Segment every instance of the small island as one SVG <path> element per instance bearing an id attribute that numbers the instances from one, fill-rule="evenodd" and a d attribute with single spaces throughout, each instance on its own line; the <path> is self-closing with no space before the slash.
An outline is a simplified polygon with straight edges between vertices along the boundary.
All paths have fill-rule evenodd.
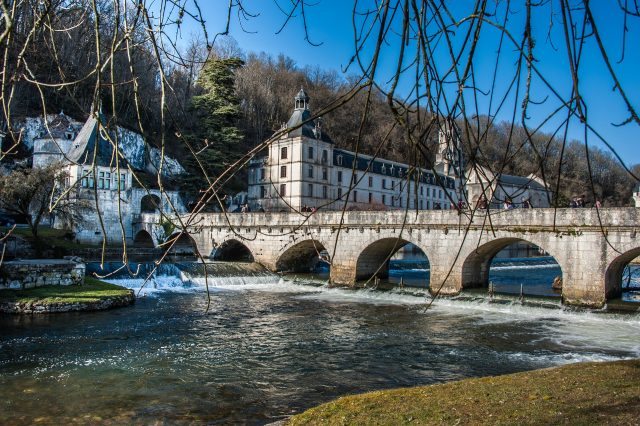
<path id="1" fill-rule="evenodd" d="M 80 311 L 91 311 L 102 310 L 131 305 L 136 301 L 133 291 L 120 286 L 108 283 L 89 277 L 85 277 L 83 284 L 62 286 L 58 285 L 51 285 L 26 289 L 6 289 L 0 290 L 0 312 L 4 313 L 27 314 L 52 313 Z"/>

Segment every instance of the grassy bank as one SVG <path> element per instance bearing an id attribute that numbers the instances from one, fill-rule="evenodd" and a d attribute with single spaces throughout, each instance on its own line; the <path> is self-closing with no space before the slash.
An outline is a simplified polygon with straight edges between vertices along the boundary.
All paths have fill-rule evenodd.
<path id="1" fill-rule="evenodd" d="M 85 277 L 84 285 L 56 286 L 45 286 L 36 288 L 20 290 L 0 290 L 0 303 L 5 302 L 26 304 L 29 303 L 51 304 L 58 303 L 90 303 L 99 302 L 103 300 L 118 297 L 125 297 L 130 294 L 130 290 L 116 285 L 107 283 L 90 277 Z"/>
<path id="2" fill-rule="evenodd" d="M 344 397 L 309 410 L 290 419 L 287 425 L 335 425 L 376 424 L 380 425 L 417 424 L 585 424 L 637 425 L 640 420 L 640 359 L 616 362 L 571 364 L 566 366 L 502 376 L 466 380 L 437 385 L 374 392 Z"/>

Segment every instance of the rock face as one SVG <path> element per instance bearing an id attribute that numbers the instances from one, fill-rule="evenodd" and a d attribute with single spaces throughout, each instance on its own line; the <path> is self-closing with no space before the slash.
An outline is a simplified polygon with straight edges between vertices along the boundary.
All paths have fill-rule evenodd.
<path id="1" fill-rule="evenodd" d="M 105 298 L 97 301 L 65 303 L 66 302 L 45 302 L 41 301 L 27 302 L 0 302 L 0 312 L 16 314 L 28 314 L 55 313 L 79 311 L 91 311 L 104 310 L 119 307 L 129 306 L 135 303 L 135 296 L 133 290 L 130 290 L 128 295 L 122 296 L 114 296 Z"/>
<path id="2" fill-rule="evenodd" d="M 127 161 L 136 169 L 145 170 L 151 173 L 155 174 L 160 167 L 161 151 L 154 147 L 149 146 L 141 135 L 137 133 L 118 126 L 117 130 L 120 149 Z M 184 168 L 176 160 L 165 155 L 162 167 L 162 172 L 163 176 L 175 176 L 185 172 Z"/>
<path id="3" fill-rule="evenodd" d="M 47 259 L 35 259 L 31 260 L 22 260 L 3 262 L 0 271 L 0 289 L 26 289 L 50 285 L 60 285 L 64 286 L 78 284 L 83 282 L 85 275 L 85 264 L 74 259 L 55 260 Z"/>

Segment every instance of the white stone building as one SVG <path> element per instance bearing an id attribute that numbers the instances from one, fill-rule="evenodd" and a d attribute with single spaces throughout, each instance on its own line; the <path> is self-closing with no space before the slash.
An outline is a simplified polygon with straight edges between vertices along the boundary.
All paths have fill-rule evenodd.
<path id="1" fill-rule="evenodd" d="M 636 207 L 640 208 L 640 185 L 633 193 L 633 197 L 635 205 L 635 207 Z"/>
<path id="2" fill-rule="evenodd" d="M 124 226 L 124 238 L 130 243 L 134 242 L 134 226 L 142 213 L 164 212 L 171 215 L 176 209 L 179 214 L 186 211 L 183 201 L 176 191 L 144 190 L 133 178 L 133 172 L 144 174 L 144 171 L 133 167 L 120 151 L 117 156 L 110 139 L 114 132 L 107 132 L 105 117 L 100 113 L 96 114 L 92 113 L 80 130 L 70 138 L 71 128 L 59 134 L 51 132 L 34 141 L 33 167 L 41 167 L 60 161 L 68 175 L 66 185 L 70 189 L 69 196 L 82 200 L 82 205 L 88 206 L 91 211 L 86 214 L 83 223 L 63 223 L 55 220 L 55 226 L 69 228 L 74 231 L 76 240 L 83 243 L 100 243 L 103 238 L 103 231 L 108 242 L 122 242 Z"/>
<path id="3" fill-rule="evenodd" d="M 308 95 L 301 89 L 295 98 L 295 108 L 284 129 L 289 129 L 281 138 L 270 145 L 268 155 L 250 161 L 248 173 L 248 200 L 252 210 L 281 211 L 300 210 L 305 207 L 329 210 L 342 209 L 347 202 L 347 209 L 362 210 L 411 209 L 449 209 L 460 200 L 461 188 L 458 173 L 461 168 L 461 156 L 453 150 L 445 135 L 440 136 L 440 147 L 435 167 L 436 173 L 423 169 L 413 169 L 409 165 L 336 148 L 330 137 L 322 130 L 320 122 L 311 120 Z"/>
<path id="4" fill-rule="evenodd" d="M 476 165 L 477 166 L 468 169 L 466 173 L 466 192 L 468 203 L 472 206 L 477 206 L 483 194 L 488 202 L 489 208 L 503 208 L 505 201 L 510 201 L 514 207 L 523 207 L 524 202 L 528 200 L 532 207 L 537 208 L 545 208 L 550 207 L 550 201 L 552 198 L 552 193 L 544 181 L 533 174 L 525 177 L 502 174 L 496 176 L 493 172 L 487 168 Z"/>

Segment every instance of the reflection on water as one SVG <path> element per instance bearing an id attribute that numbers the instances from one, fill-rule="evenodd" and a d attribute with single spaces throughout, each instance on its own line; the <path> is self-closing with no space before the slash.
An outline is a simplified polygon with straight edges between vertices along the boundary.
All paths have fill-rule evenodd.
<path id="1" fill-rule="evenodd" d="M 577 361 L 617 359 L 640 356 L 640 317 L 525 306 L 515 303 L 490 303 L 486 300 L 437 300 L 429 311 L 423 310 L 426 299 L 423 289 L 400 289 L 384 292 L 330 288 L 317 281 L 311 286 L 274 276 L 252 266 L 209 266 L 212 305 L 207 313 L 201 264 L 168 265 L 156 273 L 133 307 L 104 312 L 64 314 L 28 317 L 0 316 L 0 396 L 3 402 L 0 423 L 95 423 L 105 419 L 118 424 L 163 422 L 168 423 L 234 423 L 265 424 L 341 395 L 377 389 L 433 383 L 469 377 L 507 373 Z M 138 289 L 144 279 L 116 274 L 113 281 Z M 221 267 L 229 277 L 220 276 Z"/>

